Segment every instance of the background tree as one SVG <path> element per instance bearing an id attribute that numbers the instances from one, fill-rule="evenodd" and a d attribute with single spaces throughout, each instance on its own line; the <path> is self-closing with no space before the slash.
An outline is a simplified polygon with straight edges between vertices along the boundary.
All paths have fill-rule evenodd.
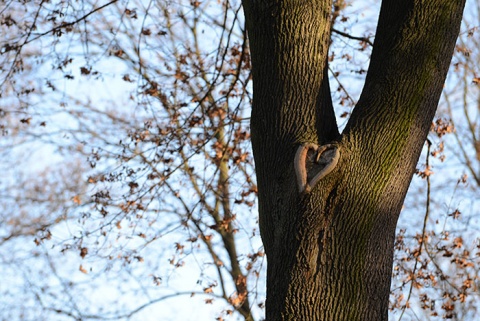
<path id="1" fill-rule="evenodd" d="M 249 144 L 249 120 L 251 100 L 250 57 L 240 2 L 104 2 L 11 2 L 6 2 L 1 13 L 2 42 L 1 89 L 2 162 L 0 234 L 0 265 L 7 282 L 0 284 L 2 318 L 13 320 L 118 320 L 199 319 L 262 319 L 264 297 L 264 255 L 257 231 L 256 187 Z M 421 163 L 398 227 L 391 302 L 391 316 L 431 319 L 450 317 L 461 319 L 473 315 L 478 306 L 475 277 L 478 266 L 475 214 L 479 214 L 472 195 L 478 191 L 468 178 L 463 179 L 464 167 L 448 154 L 456 148 L 451 139 L 457 134 L 461 142 L 470 142 L 464 132 L 452 130 L 465 124 L 460 118 L 453 127 L 446 115 L 439 114 L 431 139 L 430 170 Z M 334 2 L 329 60 L 332 96 L 341 129 L 358 98 L 370 55 L 378 3 Z M 460 88 L 474 98 L 479 86 L 474 84 L 476 48 L 473 44 L 479 14 L 471 3 L 452 67 L 453 78 L 469 70 L 458 82 L 448 81 L 445 93 L 457 95 Z M 475 120 L 475 99 L 469 99 L 470 118 Z M 425 230 L 420 229 L 426 209 L 430 208 Z M 467 155 L 475 155 L 466 144 Z M 448 208 L 443 195 L 448 195 Z M 460 104 L 451 107 L 464 109 Z"/>

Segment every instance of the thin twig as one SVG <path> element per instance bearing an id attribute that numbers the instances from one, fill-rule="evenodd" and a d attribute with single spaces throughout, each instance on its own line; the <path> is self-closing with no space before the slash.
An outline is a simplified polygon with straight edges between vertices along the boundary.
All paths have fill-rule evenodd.
<path id="1" fill-rule="evenodd" d="M 418 255 L 415 259 L 415 264 L 412 273 L 411 283 L 410 286 L 406 302 L 398 321 L 402 321 L 401 320 L 404 314 L 412 293 L 413 287 L 415 280 L 415 276 L 419 260 L 422 253 L 422 249 L 424 246 L 426 251 L 427 250 L 425 242 L 426 234 L 426 228 L 429 215 L 431 186 L 430 181 L 430 176 L 426 174 L 427 188 L 426 208 L 425 212 L 421 238 L 419 243 L 420 245 Z M 429 166 L 429 162 L 430 150 L 432 144 L 430 140 L 428 139 L 426 140 L 427 144 L 426 167 L 428 171 Z"/>
<path id="2" fill-rule="evenodd" d="M 334 32 L 340 35 L 350 39 L 362 41 L 368 44 L 373 47 L 373 42 L 370 41 L 369 38 L 365 37 L 361 37 L 355 36 L 349 34 L 338 30 L 334 28 L 332 28 L 332 32 Z"/>

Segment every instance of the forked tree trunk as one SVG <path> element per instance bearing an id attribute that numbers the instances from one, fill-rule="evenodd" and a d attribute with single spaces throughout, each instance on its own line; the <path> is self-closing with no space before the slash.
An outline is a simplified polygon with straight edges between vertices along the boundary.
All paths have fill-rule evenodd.
<path id="1" fill-rule="evenodd" d="M 397 219 L 435 112 L 459 30 L 464 0 L 383 0 L 370 66 L 362 94 L 343 133 L 339 134 L 335 120 L 326 71 L 326 64 L 329 40 L 331 1 L 309 0 L 243 0 L 253 66 L 254 97 L 251 122 L 252 138 L 259 192 L 260 226 L 268 262 L 266 320 L 332 321 L 387 320 L 394 238 Z M 313 164 L 311 158 L 315 156 L 314 146 L 328 144 L 332 171 L 315 183 L 314 177 L 323 165 Z M 307 155 L 297 152 L 302 145 L 310 146 Z M 334 151 L 339 153 L 338 164 L 331 161 Z M 312 189 L 306 188 L 305 182 L 312 182 Z M 299 178 L 304 171 L 306 178 Z"/>

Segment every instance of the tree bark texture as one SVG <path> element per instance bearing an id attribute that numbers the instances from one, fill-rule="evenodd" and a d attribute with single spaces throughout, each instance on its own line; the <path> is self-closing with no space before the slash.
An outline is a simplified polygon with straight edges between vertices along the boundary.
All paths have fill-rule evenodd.
<path id="1" fill-rule="evenodd" d="M 284 320 L 323 321 L 387 320 L 395 227 L 409 185 L 436 109 L 458 34 L 464 5 L 463 0 L 387 0 L 382 2 L 372 57 L 362 94 L 343 132 L 338 133 L 328 81 L 326 64 L 330 39 L 332 1 L 314 0 L 243 0 L 252 58 L 254 93 L 251 121 L 252 140 L 259 191 L 260 227 L 268 262 L 266 316 L 268 321 Z M 321 180 L 308 192 L 299 191 L 294 163 L 296 150 L 303 144 L 318 145 L 333 144 L 341 155 L 333 171 Z"/>

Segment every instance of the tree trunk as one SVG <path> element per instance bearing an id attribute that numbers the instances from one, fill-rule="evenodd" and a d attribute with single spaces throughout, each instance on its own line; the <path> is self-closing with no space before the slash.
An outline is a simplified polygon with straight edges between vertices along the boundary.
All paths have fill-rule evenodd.
<path id="1" fill-rule="evenodd" d="M 343 133 L 339 134 L 335 120 L 328 82 L 326 61 L 330 39 L 332 1 L 268 0 L 243 0 L 252 57 L 254 92 L 251 122 L 252 138 L 259 192 L 260 228 L 268 260 L 266 316 L 268 321 L 281 320 L 324 321 L 387 320 L 395 227 L 401 207 L 434 115 L 459 31 L 464 1 L 429 0 L 383 1 L 370 65 L 362 94 Z M 316 182 L 321 165 L 315 161 L 317 146 L 326 145 L 330 156 L 321 158 L 334 169 Z M 332 155 L 339 155 L 337 164 Z"/>

